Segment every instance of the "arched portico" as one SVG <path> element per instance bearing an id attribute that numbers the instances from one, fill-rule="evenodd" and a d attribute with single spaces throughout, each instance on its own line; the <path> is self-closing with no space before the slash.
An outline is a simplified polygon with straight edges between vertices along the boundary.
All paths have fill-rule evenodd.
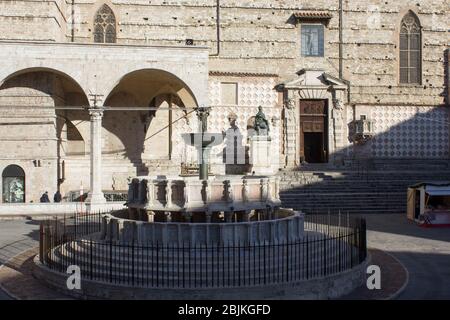
<path id="1" fill-rule="evenodd" d="M 33 67 L 15 71 L 1 79 L 0 92 L 0 111 L 2 115 L 7 116 L 14 125 L 1 127 L 2 145 L 0 152 L 0 158 L 4 159 L 0 165 L 7 165 L 7 159 L 14 156 L 18 163 L 27 173 L 27 183 L 29 187 L 24 190 L 24 198 L 28 201 L 38 201 L 41 194 L 45 191 L 52 193 L 56 192 L 62 182 L 64 174 L 64 162 L 68 151 L 76 142 L 69 141 L 67 128 L 75 126 L 71 112 L 63 109 L 68 106 L 89 106 L 89 101 L 80 85 L 71 77 L 62 71 L 41 67 Z"/>
<path id="2" fill-rule="evenodd" d="M 96 198 L 91 200 L 103 202 L 103 198 L 101 194 L 103 177 L 103 185 L 110 185 L 105 179 L 106 174 L 102 174 L 101 160 L 102 156 L 102 128 L 103 112 L 108 118 L 109 103 L 115 99 L 118 107 L 130 106 L 132 107 L 147 108 L 156 97 L 174 97 L 181 109 L 185 109 L 208 104 L 208 48 L 180 46 L 176 47 L 126 46 L 115 44 L 44 43 L 25 42 L 18 46 L 16 41 L 0 41 L 0 57 L 4 66 L 0 71 L 0 85 L 7 83 L 12 79 L 37 72 L 45 72 L 61 78 L 63 91 L 71 91 L 62 101 L 58 95 L 54 95 L 56 100 L 50 104 L 46 101 L 31 101 L 29 106 L 76 106 L 79 110 L 66 110 L 60 117 L 56 111 L 57 136 L 68 130 L 74 133 L 73 139 L 74 148 L 68 148 L 72 154 L 79 154 L 78 162 L 83 162 L 83 145 L 90 145 L 90 166 L 83 164 L 80 170 L 90 167 L 91 185 L 91 193 L 97 193 Z M 123 106 L 116 101 L 119 95 L 133 96 L 136 101 Z M 54 138 L 47 143 L 56 147 L 51 150 L 56 150 L 58 138 Z M 53 151 L 52 156 L 56 159 L 60 156 L 59 151 Z M 66 175 L 65 177 L 54 177 L 56 182 L 62 178 L 71 178 Z M 67 119 L 73 120 L 71 124 L 64 126 Z M 135 85 L 141 81 L 145 82 L 146 86 Z M 143 142 L 148 138 L 143 129 Z M 54 187 L 47 187 L 51 193 Z M 59 172 L 55 166 L 53 171 Z M 122 144 L 127 139 L 122 138 Z M 136 125 L 136 132 L 140 125 Z M 66 165 L 66 172 L 70 168 Z"/>

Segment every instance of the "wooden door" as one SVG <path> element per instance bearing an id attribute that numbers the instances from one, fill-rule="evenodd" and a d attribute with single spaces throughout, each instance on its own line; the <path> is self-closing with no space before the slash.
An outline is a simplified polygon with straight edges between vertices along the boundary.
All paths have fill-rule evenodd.
<path id="1" fill-rule="evenodd" d="M 309 163 L 324 163 L 328 161 L 328 111 L 327 100 L 300 100 L 300 159 Z"/>

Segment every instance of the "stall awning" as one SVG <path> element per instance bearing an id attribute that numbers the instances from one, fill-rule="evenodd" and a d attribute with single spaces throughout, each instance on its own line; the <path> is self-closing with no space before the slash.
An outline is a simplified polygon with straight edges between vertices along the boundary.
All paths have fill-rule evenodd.
<path id="1" fill-rule="evenodd" d="M 431 196 L 450 196 L 450 186 L 439 186 L 427 185 L 425 188 L 425 192 Z"/>

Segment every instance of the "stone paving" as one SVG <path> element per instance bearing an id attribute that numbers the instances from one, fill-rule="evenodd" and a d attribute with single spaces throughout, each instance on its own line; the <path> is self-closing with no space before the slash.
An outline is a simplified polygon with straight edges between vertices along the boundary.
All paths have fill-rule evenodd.
<path id="1" fill-rule="evenodd" d="M 33 262 L 33 258 L 38 252 L 38 248 L 36 247 L 20 254 L 11 259 L 4 265 L 0 267 L 0 287 L 9 293 L 14 299 L 25 300 L 68 300 L 72 298 L 50 289 L 34 278 L 32 274 Z M 383 290 L 375 291 L 370 291 L 364 286 L 356 290 L 351 294 L 342 299 L 361 300 L 386 299 L 398 291 L 406 280 L 406 273 L 401 265 L 393 258 L 379 250 L 371 250 L 370 254 L 374 263 L 381 266 L 382 270 L 382 284 Z M 296 297 L 291 297 L 288 299 L 296 299 Z"/>
<path id="2" fill-rule="evenodd" d="M 409 281 L 404 291 L 398 297 L 398 299 L 450 299 L 450 228 L 434 228 L 430 229 L 418 227 L 415 223 L 406 219 L 406 215 L 394 214 L 387 215 L 366 215 L 368 231 L 368 243 L 370 247 L 386 251 L 398 259 L 407 268 L 409 275 Z"/>
<path id="3" fill-rule="evenodd" d="M 396 297 L 402 290 L 408 281 L 408 273 L 405 267 L 395 258 L 391 255 L 383 251 L 376 249 L 369 249 L 369 253 L 371 256 L 371 260 L 370 265 L 376 265 L 380 267 L 381 275 L 381 290 L 369 290 L 365 284 L 355 290 L 350 294 L 341 298 L 343 300 L 384 300 L 396 298 Z"/>
<path id="4" fill-rule="evenodd" d="M 7 291 L 11 298 L 23 300 L 53 300 L 70 299 L 62 295 L 57 292 L 46 287 L 36 279 L 33 277 L 32 272 L 34 265 L 33 259 L 36 254 L 38 254 L 38 248 L 36 247 L 20 254 L 9 260 L 7 263 L 0 267 L 0 287 Z"/>
<path id="5" fill-rule="evenodd" d="M 23 220 L 0 220 L 0 265 L 4 264 L 5 262 L 24 251 L 29 249 L 38 245 L 39 221 Z M 10 299 L 10 297 L 0 289 L 0 300 Z"/>

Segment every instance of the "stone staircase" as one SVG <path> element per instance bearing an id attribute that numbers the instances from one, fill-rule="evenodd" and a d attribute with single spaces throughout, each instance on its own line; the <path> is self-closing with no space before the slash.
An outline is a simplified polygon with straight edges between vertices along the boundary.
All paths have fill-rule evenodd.
<path id="1" fill-rule="evenodd" d="M 301 210 L 307 213 L 334 213 L 338 212 L 359 214 L 382 213 L 406 213 L 407 187 L 416 183 L 428 181 L 450 181 L 450 161 L 444 160 L 373 160 L 368 162 L 356 164 L 340 170 L 330 168 L 326 165 L 309 164 L 302 166 L 301 170 L 292 172 L 281 172 L 281 198 L 283 206 Z"/>

